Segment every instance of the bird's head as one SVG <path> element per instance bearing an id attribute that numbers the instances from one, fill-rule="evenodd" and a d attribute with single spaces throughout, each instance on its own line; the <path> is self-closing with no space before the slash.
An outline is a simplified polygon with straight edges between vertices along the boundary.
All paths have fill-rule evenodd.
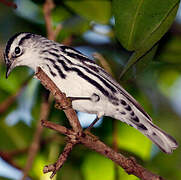
<path id="1" fill-rule="evenodd" d="M 11 37 L 7 43 L 6 48 L 4 52 L 4 57 L 5 63 L 7 67 L 6 74 L 6 78 L 8 77 L 10 73 L 15 67 L 20 66 L 26 66 L 30 67 L 35 70 L 36 70 L 37 58 L 36 59 L 38 48 L 38 39 L 42 37 L 41 36 L 29 33 L 18 33 Z"/>

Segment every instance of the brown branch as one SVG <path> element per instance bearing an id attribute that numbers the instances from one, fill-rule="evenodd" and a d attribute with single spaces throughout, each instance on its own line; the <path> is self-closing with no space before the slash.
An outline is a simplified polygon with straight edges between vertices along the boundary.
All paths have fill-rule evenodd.
<path id="1" fill-rule="evenodd" d="M 70 138 L 72 142 L 76 143 L 80 143 L 93 150 L 101 154 L 110 159 L 120 166 L 125 169 L 125 170 L 128 174 L 132 174 L 144 180 L 159 180 L 163 179 L 162 177 L 158 176 L 147 170 L 136 162 L 134 158 L 127 158 L 122 155 L 121 154 L 116 152 L 112 149 L 96 138 L 93 134 L 89 133 L 85 133 L 83 132 L 75 112 L 69 105 L 69 102 L 67 98 L 66 100 L 65 94 L 63 94 L 44 72 L 39 68 L 35 75 L 47 89 L 51 91 L 54 96 L 55 96 L 57 101 L 61 104 L 62 107 L 70 107 L 64 110 L 64 111 L 70 123 L 73 128 L 73 130 L 69 130 L 66 128 L 62 126 L 57 125 L 57 124 L 46 121 L 43 121 L 43 126 L 45 126 L 61 133 L 64 134 Z M 53 171 L 52 177 L 54 174 L 54 170 L 52 164 L 49 170 Z M 61 163 L 60 161 L 61 167 L 64 162 L 63 160 Z M 69 151 L 67 154 L 63 152 L 63 155 L 68 155 Z M 57 170 L 57 162 L 56 164 L 56 172 Z"/>
<path id="2" fill-rule="evenodd" d="M 15 3 L 5 0 L 0 0 L 0 2 L 9 7 L 11 7 L 15 9 L 17 8 L 17 5 Z"/>
<path id="3" fill-rule="evenodd" d="M 14 156 L 25 153 L 28 151 L 28 148 L 23 148 L 25 149 L 15 150 L 8 152 L 0 151 L 0 157 L 9 164 L 14 167 L 22 171 L 23 169 L 13 160 Z M 27 176 L 31 179 L 34 179 L 30 176 Z"/>
<path id="4" fill-rule="evenodd" d="M 74 37 L 73 35 L 68 36 L 70 37 L 65 38 L 62 42 L 62 44 L 67 45 L 65 46 L 70 46 L 72 44 Z"/>
<path id="5" fill-rule="evenodd" d="M 18 89 L 16 93 L 10 96 L 4 101 L 0 104 L 0 114 L 4 113 L 9 107 L 10 106 L 13 104 L 17 97 L 22 91 L 24 88 L 32 78 L 32 76 L 31 76 L 26 80 L 24 81 L 26 82 L 23 82 L 19 89 Z"/>
<path id="6" fill-rule="evenodd" d="M 52 10 L 55 6 L 53 0 L 46 0 L 43 6 L 43 10 L 45 22 L 46 26 L 47 34 L 48 39 L 53 40 L 57 39 L 56 38 L 56 37 L 62 28 L 62 24 L 59 24 L 54 31 L 54 29 L 53 29 L 51 17 L 51 12 Z"/>
<path id="7" fill-rule="evenodd" d="M 101 65 L 103 68 L 104 69 L 105 69 L 107 73 L 109 73 L 112 77 L 113 75 L 113 73 L 110 67 L 110 66 L 107 61 L 103 56 L 102 54 L 98 53 L 93 53 L 93 57 L 98 60 Z"/>
<path id="8" fill-rule="evenodd" d="M 43 170 L 44 173 L 52 172 L 51 176 L 49 177 L 52 178 L 53 178 L 57 171 L 62 167 L 64 163 L 67 159 L 70 152 L 72 151 L 73 147 L 76 143 L 77 142 L 68 142 L 65 147 L 63 151 L 55 164 L 45 166 Z"/>
<path id="9" fill-rule="evenodd" d="M 10 152 L 0 151 L 0 157 L 5 161 L 14 167 L 20 170 L 22 170 L 22 168 L 13 161 L 13 156 L 14 154 L 23 153 L 27 151 L 27 148 L 21 150 L 17 150 Z"/>
<path id="10" fill-rule="evenodd" d="M 54 6 L 53 0 L 46 0 L 43 6 L 43 10 L 45 21 L 46 26 L 47 34 L 48 39 L 53 40 L 55 40 L 55 36 L 52 26 L 51 16 L 51 12 L 55 5 Z"/>
<path id="11" fill-rule="evenodd" d="M 76 141 L 83 144 L 90 149 L 94 150 L 99 153 L 110 159 L 120 166 L 125 169 L 125 170 L 128 174 L 132 174 L 144 180 L 163 180 L 163 178 L 157 175 L 156 175 L 149 171 L 144 168 L 136 162 L 134 158 L 127 158 L 122 155 L 121 154 L 116 152 L 112 149 L 96 138 L 95 138 L 89 133 L 82 133 L 81 136 L 77 134 L 74 133 L 74 131 L 68 129 L 63 126 L 58 125 L 54 123 L 47 121 L 42 121 L 42 125 L 45 127 L 52 129 L 61 133 L 69 137 L 74 137 L 72 138 L 77 140 Z M 54 170 L 53 168 L 50 170 Z"/>
<path id="12" fill-rule="evenodd" d="M 25 180 L 27 176 L 29 171 L 31 168 L 35 157 L 39 149 L 40 145 L 41 136 L 43 129 L 41 125 L 41 120 L 46 120 L 48 118 L 50 105 L 49 104 L 48 99 L 48 95 L 44 93 L 41 95 L 43 96 L 43 100 L 41 106 L 41 111 L 39 120 L 37 126 L 36 131 L 34 135 L 33 140 L 28 152 L 28 157 L 27 162 L 24 169 L 23 174 L 23 178 L 21 179 Z"/>
<path id="13" fill-rule="evenodd" d="M 1 149 L 0 153 L 0 157 L 5 161 L 10 164 L 14 167 L 21 170 L 23 169 L 18 165 L 15 163 L 13 159 L 17 156 L 25 154 L 27 154 L 27 151 L 28 153 L 30 147 L 25 147 L 27 148 L 13 150 L 11 151 L 2 151 Z M 52 141 L 55 141 L 59 143 L 62 140 L 64 140 L 56 133 L 50 136 L 45 139 L 41 139 L 40 145 L 43 146 L 48 143 Z M 63 141 L 62 142 L 63 144 Z"/>

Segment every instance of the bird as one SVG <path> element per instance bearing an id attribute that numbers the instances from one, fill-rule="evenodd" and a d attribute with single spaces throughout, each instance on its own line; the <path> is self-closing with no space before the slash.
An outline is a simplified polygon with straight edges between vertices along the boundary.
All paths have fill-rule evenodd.
<path id="1" fill-rule="evenodd" d="M 154 143 L 164 152 L 170 154 L 178 147 L 178 144 L 174 138 L 165 132 L 153 123 L 151 118 L 144 110 L 141 106 L 116 80 L 102 68 L 86 56 L 73 48 L 48 39 L 40 35 L 27 32 L 20 32 L 11 37 L 8 41 L 4 53 L 4 58 L 6 66 L 6 79 L 13 69 L 18 66 L 28 66 L 36 72 L 39 66 L 46 74 L 67 97 L 71 98 L 73 110 L 89 113 L 97 115 L 96 121 L 105 115 L 121 121 L 135 128 L 150 139 Z"/>

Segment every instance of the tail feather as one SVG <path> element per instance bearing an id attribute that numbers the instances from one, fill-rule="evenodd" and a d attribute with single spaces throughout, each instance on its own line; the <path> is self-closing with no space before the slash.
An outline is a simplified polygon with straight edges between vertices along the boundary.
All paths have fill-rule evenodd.
<path id="1" fill-rule="evenodd" d="M 147 118 L 141 114 L 142 115 L 141 117 L 139 113 L 139 119 L 137 116 L 137 118 L 129 116 L 124 116 L 124 118 L 119 116 L 115 116 L 116 119 L 119 119 L 124 122 L 137 129 L 143 134 L 146 136 L 154 143 L 164 152 L 169 154 L 173 152 L 173 150 L 174 150 L 178 147 L 178 143 L 176 141 L 173 137 L 169 135 L 158 127 L 151 122 L 153 121 L 147 120 Z"/>
<path id="2" fill-rule="evenodd" d="M 147 132 L 141 132 L 144 134 L 149 138 L 164 152 L 169 154 L 173 152 L 173 150 L 175 150 L 178 146 L 178 144 L 174 138 L 166 133 L 158 127 L 153 124 L 150 124 L 150 130 L 147 134 Z"/>
<path id="3" fill-rule="evenodd" d="M 176 141 L 173 137 L 169 135 L 158 127 L 151 122 L 146 120 L 142 119 L 142 122 L 133 122 L 131 119 L 131 125 L 137 129 L 143 134 L 146 136 L 154 143 L 164 152 L 169 154 L 173 152 L 173 150 L 174 150 L 178 147 L 178 143 Z"/>

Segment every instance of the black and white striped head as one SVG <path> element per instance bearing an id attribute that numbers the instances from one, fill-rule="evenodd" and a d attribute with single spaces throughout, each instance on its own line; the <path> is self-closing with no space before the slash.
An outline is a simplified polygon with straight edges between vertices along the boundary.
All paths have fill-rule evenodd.
<path id="1" fill-rule="evenodd" d="M 7 67 L 6 74 L 6 79 L 10 73 L 15 67 L 20 66 L 28 66 L 35 70 L 36 70 L 36 64 L 39 62 L 36 62 L 38 58 L 36 58 L 37 56 L 38 48 L 38 39 L 42 38 L 41 36 L 29 33 L 17 33 L 8 40 L 5 51 L 4 52 L 4 59 Z"/>

